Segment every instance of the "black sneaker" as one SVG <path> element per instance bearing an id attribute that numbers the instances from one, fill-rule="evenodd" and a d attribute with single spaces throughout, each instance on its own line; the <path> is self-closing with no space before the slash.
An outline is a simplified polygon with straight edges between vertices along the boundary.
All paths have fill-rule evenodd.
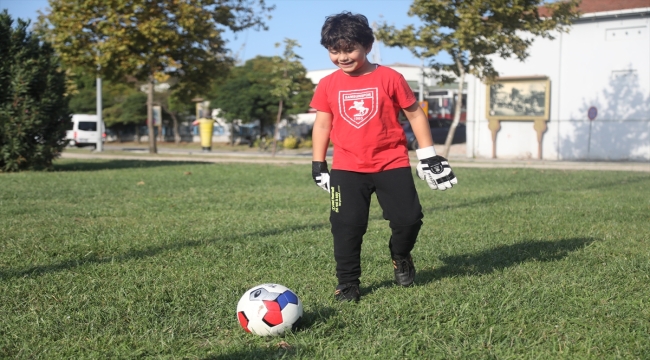
<path id="1" fill-rule="evenodd" d="M 346 284 L 338 285 L 335 291 L 335 297 L 337 301 L 344 302 L 358 302 L 360 298 L 359 284 L 354 283 L 348 283 Z"/>
<path id="2" fill-rule="evenodd" d="M 394 268 L 395 281 L 398 285 L 403 286 L 409 286 L 413 284 L 416 272 L 414 264 L 411 256 L 406 257 L 402 257 L 394 255 L 392 257 L 392 261 Z"/>

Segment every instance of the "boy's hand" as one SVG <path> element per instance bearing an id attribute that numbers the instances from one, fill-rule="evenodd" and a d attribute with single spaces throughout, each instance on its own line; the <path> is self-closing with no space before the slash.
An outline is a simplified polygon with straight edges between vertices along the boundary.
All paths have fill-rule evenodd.
<path id="1" fill-rule="evenodd" d="M 326 161 L 312 161 L 312 176 L 316 184 L 323 189 L 329 193 L 330 189 L 330 176 Z"/>
<path id="2" fill-rule="evenodd" d="M 436 154 L 433 146 L 432 146 L 421 149 L 417 149 L 416 153 L 420 161 L 416 168 L 416 172 L 420 179 L 427 181 L 429 187 L 433 190 L 444 190 L 452 188 L 454 184 L 458 183 L 457 179 L 448 163 L 447 159 Z"/>

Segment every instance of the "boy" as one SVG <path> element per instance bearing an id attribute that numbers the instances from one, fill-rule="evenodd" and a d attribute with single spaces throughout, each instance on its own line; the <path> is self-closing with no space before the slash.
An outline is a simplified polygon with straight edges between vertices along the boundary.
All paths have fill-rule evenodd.
<path id="1" fill-rule="evenodd" d="M 416 152 L 420 161 L 416 170 L 420 178 L 427 181 L 432 189 L 444 190 L 453 186 L 457 181 L 446 159 L 436 155 L 427 118 L 402 75 L 389 68 L 370 63 L 367 58 L 375 39 L 366 16 L 344 12 L 326 18 L 321 34 L 321 44 L 328 50 L 331 61 L 340 69 L 321 80 L 316 89 L 311 105 L 317 112 L 312 134 L 313 148 L 312 175 L 317 185 L 330 193 L 331 207 L 330 216 L 331 230 L 334 240 L 334 252 L 338 282 L 334 297 L 340 301 L 358 301 L 360 297 L 359 287 L 361 271 L 360 256 L 362 240 L 367 228 L 371 194 L 375 192 L 392 232 L 389 244 L 396 284 L 409 287 L 414 281 L 415 269 L 411 255 L 422 221 L 423 215 L 411 173 L 405 134 L 398 120 L 398 112 L 402 109 L 411 125 L 420 147 Z M 325 158 L 330 139 L 334 147 L 332 171 L 330 176 Z"/>

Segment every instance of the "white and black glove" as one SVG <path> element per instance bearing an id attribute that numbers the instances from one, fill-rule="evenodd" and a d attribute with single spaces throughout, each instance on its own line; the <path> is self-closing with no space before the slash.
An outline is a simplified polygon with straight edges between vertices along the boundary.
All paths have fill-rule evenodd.
<path id="1" fill-rule="evenodd" d="M 416 173 L 419 177 L 421 179 L 426 181 L 432 190 L 444 190 L 452 188 L 454 184 L 459 183 L 450 166 L 447 159 L 436 154 L 433 146 L 432 146 L 420 149 L 417 149 L 416 152 L 419 162 L 416 168 Z"/>
<path id="2" fill-rule="evenodd" d="M 316 184 L 324 190 L 330 193 L 330 174 L 327 165 L 327 161 L 312 161 L 312 176 Z"/>

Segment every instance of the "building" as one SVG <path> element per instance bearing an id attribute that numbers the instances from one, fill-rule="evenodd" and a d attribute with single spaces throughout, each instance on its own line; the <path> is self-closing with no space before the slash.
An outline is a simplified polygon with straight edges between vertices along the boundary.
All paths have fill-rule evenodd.
<path id="1" fill-rule="evenodd" d="M 494 64 L 506 86 L 493 91 L 476 78 L 468 77 L 467 124 L 467 156 L 481 158 L 505 158 L 559 160 L 615 160 L 650 161 L 650 0 L 583 0 L 581 6 L 582 16 L 573 24 L 569 33 L 557 33 L 554 40 L 536 39 L 529 51 L 530 56 L 523 62 L 513 59 L 494 58 Z M 544 121 L 546 129 L 531 119 L 543 117 L 540 105 L 546 105 L 547 117 Z M 501 128 L 494 132 L 488 118 L 494 120 L 500 116 L 509 119 L 494 123 Z M 535 99 L 543 89 L 548 96 L 547 104 Z"/>

